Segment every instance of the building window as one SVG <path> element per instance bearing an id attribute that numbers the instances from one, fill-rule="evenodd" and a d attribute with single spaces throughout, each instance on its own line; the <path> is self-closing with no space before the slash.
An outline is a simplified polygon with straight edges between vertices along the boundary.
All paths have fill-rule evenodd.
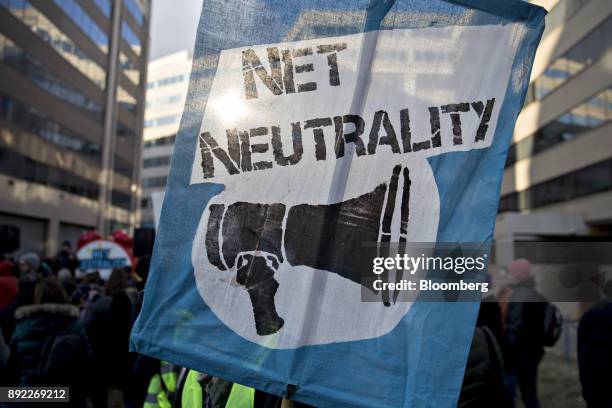
<path id="1" fill-rule="evenodd" d="M 146 107 L 149 108 L 160 107 L 169 105 L 173 105 L 179 103 L 185 99 L 185 94 L 177 94 L 165 97 L 156 98 L 152 100 L 146 102 Z"/>
<path id="2" fill-rule="evenodd" d="M 111 193 L 111 205 L 127 210 L 131 210 L 131 201 L 132 197 L 130 194 L 117 190 L 113 189 Z"/>
<path id="3" fill-rule="evenodd" d="M 144 146 L 145 148 L 149 148 L 161 146 L 165 146 L 172 145 L 175 143 L 176 135 L 169 135 L 171 136 L 167 136 L 151 140 L 145 141 Z"/>
<path id="4" fill-rule="evenodd" d="M 81 154 L 87 158 L 95 160 L 96 163 L 100 163 L 101 151 L 100 145 L 84 140 L 81 136 L 62 125 L 56 122 L 37 110 L 11 97 L 0 94 L 0 117 L 18 126 L 63 149 L 71 150 Z"/>
<path id="5" fill-rule="evenodd" d="M 150 89 L 158 87 L 165 86 L 182 82 L 188 79 L 188 75 L 186 74 L 179 74 L 181 75 L 177 75 L 161 79 L 156 81 L 152 81 L 147 83 L 147 88 Z"/>
<path id="6" fill-rule="evenodd" d="M 144 14 L 141 5 L 134 0 L 125 0 L 125 4 L 130 13 L 134 18 L 140 27 L 140 24 L 141 26 L 144 18 Z"/>
<path id="7" fill-rule="evenodd" d="M 117 91 L 117 100 L 120 106 L 133 113 L 136 113 L 138 108 L 137 100 L 127 91 L 121 86 L 118 86 Z"/>
<path id="8" fill-rule="evenodd" d="M 167 177 L 163 176 L 162 177 L 144 178 L 143 181 L 143 187 L 146 188 L 164 187 L 165 186 L 167 181 Z"/>
<path id="9" fill-rule="evenodd" d="M 116 137 L 125 141 L 129 141 L 132 143 L 135 141 L 136 137 L 136 132 L 128 126 L 123 124 L 122 122 L 118 121 L 116 127 Z"/>
<path id="10" fill-rule="evenodd" d="M 106 77 L 106 72 L 80 49 L 76 46 L 74 42 L 43 14 L 35 8 L 26 0 L 0 0 L 0 5 L 6 8 L 33 32 L 44 41 L 54 48 L 54 50 L 94 83 L 101 89 L 105 89 Z"/>
<path id="11" fill-rule="evenodd" d="M 500 201 L 500 212 L 506 211 L 527 210 L 563 202 L 606 191 L 612 190 L 612 159 L 608 159 L 597 163 L 541 183 L 536 184 L 523 191 L 511 193 L 502 197 Z"/>
<path id="12" fill-rule="evenodd" d="M 51 187 L 65 192 L 94 200 L 98 199 L 99 191 L 99 187 L 97 183 L 85 179 L 73 173 L 44 164 L 22 155 L 15 151 L 7 151 L 0 148 L 0 173 L 30 182 Z"/>
<path id="13" fill-rule="evenodd" d="M 548 33 L 574 16 L 579 10 L 592 0 L 561 0 L 556 3 L 546 16 L 545 20 L 546 26 L 542 38 L 546 37 Z"/>
<path id="14" fill-rule="evenodd" d="M 124 176 L 131 180 L 132 177 L 133 167 L 130 161 L 128 161 L 117 155 L 114 156 L 113 168 L 115 172 Z"/>
<path id="15" fill-rule="evenodd" d="M 134 85 L 138 86 L 140 82 L 140 71 L 138 65 L 130 60 L 122 50 L 119 55 L 120 65 L 123 72 L 126 76 Z"/>
<path id="16" fill-rule="evenodd" d="M 519 211 L 520 207 L 518 201 L 518 193 L 514 193 L 508 194 L 500 198 L 498 211 L 499 213 L 508 212 L 514 212 Z"/>
<path id="17" fill-rule="evenodd" d="M 171 156 L 159 156 L 161 157 L 156 157 L 144 159 L 143 162 L 143 167 L 146 168 L 165 166 L 167 166 L 170 164 Z"/>
<path id="18" fill-rule="evenodd" d="M 31 81 L 46 91 L 60 99 L 71 104 L 80 109 L 84 109 L 95 121 L 101 123 L 103 110 L 102 107 L 60 79 L 50 72 L 47 66 L 19 47 L 6 37 L 0 33 L 0 60 L 18 71 L 23 75 L 27 76 Z"/>
<path id="19" fill-rule="evenodd" d="M 179 115 L 168 115 L 170 116 L 157 117 L 159 118 L 145 120 L 145 127 L 150 128 L 150 127 L 161 126 L 177 123 L 180 121 L 181 116 Z"/>
<path id="20" fill-rule="evenodd" d="M 124 20 L 122 23 L 122 36 L 129 45 L 134 52 L 139 56 L 141 52 L 141 43 L 139 37 L 135 34 L 127 23 Z"/>
<path id="21" fill-rule="evenodd" d="M 525 105 L 543 98 L 557 89 L 562 85 L 601 58 L 601 57 L 609 48 L 609 39 L 612 38 L 612 16 L 597 27 L 562 56 L 553 61 L 547 69 L 536 79 L 530 85 L 526 98 Z"/>
<path id="22" fill-rule="evenodd" d="M 110 18 L 112 9 L 112 6 L 110 0 L 94 0 L 94 1 L 97 6 L 107 18 Z"/>
<path id="23" fill-rule="evenodd" d="M 106 54 L 108 52 L 109 42 L 108 37 L 106 34 L 89 16 L 77 3 L 75 0 L 54 0 L 55 2 L 88 37 Z"/>
<path id="24" fill-rule="evenodd" d="M 569 110 L 548 124 L 539 129 L 537 132 L 515 144 L 511 144 L 506 164 L 506 168 L 512 165 L 517 161 L 534 156 L 560 143 L 571 140 L 583 134 L 592 129 L 607 123 L 612 119 L 612 87 L 604 90 L 592 97 Z"/>

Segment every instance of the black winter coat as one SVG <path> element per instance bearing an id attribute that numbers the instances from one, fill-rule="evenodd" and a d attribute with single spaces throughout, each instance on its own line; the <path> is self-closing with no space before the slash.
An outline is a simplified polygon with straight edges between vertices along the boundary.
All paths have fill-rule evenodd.
<path id="1" fill-rule="evenodd" d="M 510 401 L 503 384 L 503 358 L 495 337 L 487 327 L 476 327 L 468 357 L 462 386 L 458 404 L 459 408 L 488 407 L 502 407 L 511 406 Z"/>
<path id="2" fill-rule="evenodd" d="M 19 307 L 15 313 L 17 324 L 10 343 L 11 353 L 11 365 L 18 374 L 18 385 L 27 386 L 35 385 L 41 352 L 46 341 L 58 333 L 67 329 L 82 330 L 78 320 L 79 312 L 75 306 L 67 304 L 35 304 Z"/>
<path id="3" fill-rule="evenodd" d="M 513 286 L 508 305 L 506 317 L 506 344 L 508 351 L 507 356 L 508 362 L 507 367 L 512 371 L 512 363 L 518 359 L 523 359 L 528 358 L 534 360 L 539 360 L 544 353 L 544 318 L 546 306 L 546 299 L 535 290 L 531 281 L 527 283 Z"/>
<path id="4" fill-rule="evenodd" d="M 125 291 L 119 291 L 112 296 L 101 296 L 86 308 L 83 318 L 83 322 L 94 353 L 94 359 L 96 383 L 123 390 L 130 385 L 130 376 L 133 357 L 129 352 L 129 337 L 132 325 L 133 305 L 129 297 Z"/>
<path id="5" fill-rule="evenodd" d="M 612 407 L 612 300 L 593 305 L 581 318 L 578 329 L 578 359 L 580 371 L 580 380 L 582 384 L 583 396 L 589 408 L 594 407 Z"/>

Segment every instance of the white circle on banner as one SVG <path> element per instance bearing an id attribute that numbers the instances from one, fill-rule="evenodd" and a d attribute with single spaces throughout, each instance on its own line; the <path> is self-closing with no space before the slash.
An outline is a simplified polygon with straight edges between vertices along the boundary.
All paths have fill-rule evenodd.
<path id="1" fill-rule="evenodd" d="M 239 336 L 268 348 L 283 349 L 375 338 L 386 334 L 395 327 L 411 307 L 411 302 L 398 302 L 386 307 L 382 302 L 362 302 L 362 284 L 330 271 L 292 263 L 285 253 L 287 245 L 300 247 L 300 243 L 286 242 L 296 237 L 286 231 L 291 208 L 305 204 L 321 206 L 329 205 L 329 190 L 321 186 L 331 185 L 331 175 L 323 169 L 311 168 L 305 180 L 296 177 L 296 168 L 288 168 L 287 172 L 274 174 L 272 184 L 257 172 L 242 174 L 210 201 L 200 221 L 193 244 L 192 259 L 198 291 L 205 302 L 222 322 Z M 237 267 L 240 259 L 230 252 L 234 259 L 227 259 L 228 251 L 224 251 L 223 242 L 241 240 L 240 236 L 226 236 L 227 228 L 222 227 L 238 222 L 233 231 L 241 231 L 240 221 L 236 219 L 219 220 L 218 248 L 207 248 L 207 233 L 210 227 L 211 205 L 223 205 L 226 218 L 228 207 L 235 203 L 284 204 L 283 238 L 278 243 L 282 259 L 278 266 L 268 263 L 279 286 L 273 298 L 277 314 L 283 321 L 281 328 L 269 334 L 258 333 L 255 321 L 252 301 L 245 287 L 237 283 Z M 371 160 L 353 160 L 341 202 L 365 196 L 384 183 L 388 191 L 394 169 L 398 166 L 409 171 L 410 186 L 407 242 L 436 242 L 439 215 L 439 195 L 432 170 L 426 158 L 412 158 L 408 159 L 378 160 L 374 168 Z M 399 178 L 391 226 L 391 242 L 398 242 L 400 234 L 401 200 L 404 196 L 403 172 Z M 385 205 L 379 205 L 384 213 L 388 194 L 385 194 Z M 266 257 L 267 252 L 250 253 Z M 219 258 L 227 265 L 219 268 Z M 383 213 L 375 222 L 381 223 Z M 363 265 L 371 271 L 373 265 Z M 302 220 L 303 225 L 311 220 Z M 358 246 L 351 251 L 361 250 Z"/>

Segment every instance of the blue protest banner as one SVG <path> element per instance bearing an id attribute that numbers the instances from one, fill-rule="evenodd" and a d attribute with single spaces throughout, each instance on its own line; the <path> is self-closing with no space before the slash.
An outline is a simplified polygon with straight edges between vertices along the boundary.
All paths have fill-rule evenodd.
<path id="1" fill-rule="evenodd" d="M 458 242 L 487 243 L 492 237 L 504 164 L 514 124 L 524 99 L 534 54 L 544 26 L 544 9 L 516 0 L 408 0 L 387 1 L 205 0 L 199 26 L 188 98 L 176 143 L 141 314 L 131 336 L 133 350 L 255 388 L 317 406 L 455 407 L 479 304 L 475 302 L 395 302 L 383 295 L 380 302 L 363 302 L 361 278 L 364 266 L 359 257 L 362 243 L 411 242 Z"/>

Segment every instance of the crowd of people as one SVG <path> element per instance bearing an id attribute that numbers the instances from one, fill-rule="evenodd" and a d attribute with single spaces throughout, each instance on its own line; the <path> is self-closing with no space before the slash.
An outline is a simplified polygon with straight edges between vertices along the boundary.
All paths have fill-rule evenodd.
<path id="1" fill-rule="evenodd" d="M 149 273 L 150 257 L 144 256 L 137 260 L 135 268 L 127 267 L 114 269 L 106 281 L 102 280 L 98 272 L 79 273 L 79 262 L 69 242 L 64 242 L 61 249 L 54 258 L 42 259 L 35 253 L 25 253 L 14 260 L 4 257 L 0 261 L 0 384 L 19 386 L 68 386 L 70 390 L 70 406 L 83 407 L 135 407 L 156 408 L 185 407 L 298 407 L 303 405 L 286 399 L 129 351 L 129 337 L 131 329 L 140 311 L 145 283 Z"/>
<path id="2" fill-rule="evenodd" d="M 108 407 L 277 407 L 306 406 L 282 398 L 129 351 L 128 346 L 130 331 L 140 311 L 145 282 L 149 271 L 150 258 L 146 255 L 137 260 L 135 268 L 116 268 L 104 282 L 98 273 L 78 273 L 79 262 L 67 241 L 55 257 L 43 260 L 36 253 L 25 253 L 15 260 L 6 258 L 0 259 L 0 384 L 20 386 L 69 386 L 71 406 Z M 558 339 L 562 322 L 555 308 L 535 291 L 528 261 L 521 259 L 512 262 L 507 269 L 513 282 L 493 299 L 486 299 L 481 306 L 465 371 L 459 402 L 459 407 L 513 407 L 519 397 L 527 408 L 540 407 L 536 386 L 538 367 L 544 353 L 544 347 L 552 345 Z M 589 407 L 612 406 L 609 394 L 612 345 L 612 302 L 595 305 L 584 315 L 578 335 L 580 372 L 585 398 Z"/>
<path id="3" fill-rule="evenodd" d="M 553 347 L 562 333 L 563 318 L 559 310 L 545 299 L 536 289 L 530 263 L 525 259 L 516 259 L 507 266 L 508 285 L 500 289 L 496 296 L 485 298 L 481 304 L 469 353 L 458 407 L 515 407 L 520 399 L 524 408 L 537 408 L 541 406 L 538 394 L 538 367 L 545 353 L 545 347 Z M 612 407 L 612 395 L 609 391 L 612 386 L 612 376 L 610 370 L 612 361 L 612 285 L 608 285 L 605 290 L 607 298 L 589 308 L 582 317 L 578 325 L 577 359 L 583 398 L 589 408 Z"/>
<path id="4" fill-rule="evenodd" d="M 35 386 L 70 385 L 70 400 L 77 406 L 89 399 L 94 406 L 107 407 L 117 398 L 115 392 L 120 392 L 121 406 L 143 406 L 144 398 L 135 388 L 141 380 L 144 395 L 149 381 L 154 374 L 156 361 L 150 361 L 151 372 L 144 371 L 141 356 L 128 352 L 128 341 L 131 328 L 140 310 L 139 294 L 143 289 L 148 272 L 150 257 L 139 258 L 136 268 L 120 268 L 113 270 L 107 281 L 102 281 L 99 273 L 77 274 L 78 262 L 69 242 L 65 242 L 56 257 L 42 260 L 36 253 L 25 253 L 15 260 L 6 258 L 0 261 L 0 382 L 4 385 Z"/>

